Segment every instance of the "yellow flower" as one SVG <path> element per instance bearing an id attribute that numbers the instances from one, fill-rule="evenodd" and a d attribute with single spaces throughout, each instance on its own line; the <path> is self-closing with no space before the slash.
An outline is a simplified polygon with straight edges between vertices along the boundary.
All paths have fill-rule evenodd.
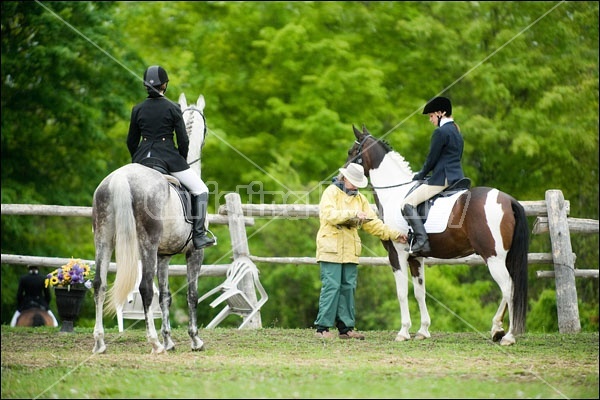
<path id="1" fill-rule="evenodd" d="M 52 286 L 57 287 L 68 287 L 73 286 L 91 288 L 91 281 L 94 277 L 94 272 L 89 265 L 83 262 L 79 259 L 71 259 L 68 263 L 58 268 L 47 275 L 45 282 L 46 287 Z"/>

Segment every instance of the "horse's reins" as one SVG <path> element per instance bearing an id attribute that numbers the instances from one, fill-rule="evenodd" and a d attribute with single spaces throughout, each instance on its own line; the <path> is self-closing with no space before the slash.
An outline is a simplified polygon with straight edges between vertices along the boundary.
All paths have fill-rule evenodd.
<path id="1" fill-rule="evenodd" d="M 204 114 L 197 108 L 195 107 L 189 107 L 182 111 L 182 114 L 186 112 L 187 111 L 194 111 L 198 112 L 201 116 L 204 122 L 204 138 L 206 137 L 207 130 L 206 126 L 206 122 Z M 198 157 L 197 159 L 187 164 L 190 166 L 201 160 L 201 157 Z M 204 145 L 204 139 L 203 141 L 202 146 Z"/>
<path id="2" fill-rule="evenodd" d="M 364 137 L 361 142 L 355 141 L 358 145 L 357 154 L 353 162 L 354 162 L 360 165 L 364 168 L 362 155 L 363 151 L 363 146 L 366 141 L 370 136 L 376 142 L 379 140 L 369 134 Z M 377 187 L 372 185 L 373 189 L 387 189 L 392 188 L 399 187 L 415 182 L 411 180 L 411 181 L 401 183 L 393 185 Z"/>

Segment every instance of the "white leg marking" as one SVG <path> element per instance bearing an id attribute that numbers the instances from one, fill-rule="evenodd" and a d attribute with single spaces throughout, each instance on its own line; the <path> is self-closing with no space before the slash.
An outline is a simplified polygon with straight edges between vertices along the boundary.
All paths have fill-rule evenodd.
<path id="1" fill-rule="evenodd" d="M 508 251 L 504 249 L 500 227 L 504 213 L 501 206 L 498 202 L 499 190 L 493 189 L 488 194 L 484 208 L 488 225 L 495 242 L 495 250 L 497 255 L 490 257 L 487 261 L 488 268 L 493 278 L 497 283 L 502 293 L 502 300 L 498 309 L 492 320 L 492 328 L 491 332 L 492 338 L 503 333 L 503 317 L 505 308 L 508 307 L 509 325 L 509 331 L 501 340 L 501 345 L 509 345 L 514 343 L 514 337 L 512 333 L 512 308 L 513 284 L 506 266 L 506 258 Z"/>
<path id="2" fill-rule="evenodd" d="M 409 330 L 411 326 L 411 321 L 408 304 L 408 270 L 407 253 L 403 251 L 398 253 L 399 255 L 400 270 L 394 272 L 394 277 L 396 284 L 396 290 L 400 308 L 401 320 L 401 329 L 396 336 L 395 341 L 402 341 L 410 339 L 410 335 Z"/>
<path id="3" fill-rule="evenodd" d="M 415 339 L 425 339 L 431 337 L 430 333 L 428 329 L 430 325 L 430 317 L 427 309 L 426 302 L 425 270 L 424 267 L 424 259 L 420 258 L 419 276 L 413 278 L 414 295 L 419 307 L 419 309 L 421 316 L 421 324 L 420 328 L 416 334 Z"/>

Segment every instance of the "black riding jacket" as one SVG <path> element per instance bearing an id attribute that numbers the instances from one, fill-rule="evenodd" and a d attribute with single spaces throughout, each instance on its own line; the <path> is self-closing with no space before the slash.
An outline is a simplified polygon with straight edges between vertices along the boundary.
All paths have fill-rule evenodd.
<path id="1" fill-rule="evenodd" d="M 32 308 L 41 308 L 45 310 L 49 310 L 49 304 L 51 300 L 51 294 L 49 288 L 45 287 L 45 276 L 38 275 L 37 273 L 31 273 L 20 278 L 17 294 L 17 299 L 18 309 L 20 312 Z"/>
<path id="2" fill-rule="evenodd" d="M 161 95 L 160 97 L 150 97 L 133 107 L 131 117 L 127 139 L 127 146 L 132 158 L 132 162 L 139 162 L 145 158 L 150 157 L 161 159 L 167 164 L 169 172 L 178 172 L 190 168 L 186 160 L 189 147 L 189 141 L 181 109 L 179 105 Z M 173 138 L 175 132 L 177 143 L 176 147 Z"/>

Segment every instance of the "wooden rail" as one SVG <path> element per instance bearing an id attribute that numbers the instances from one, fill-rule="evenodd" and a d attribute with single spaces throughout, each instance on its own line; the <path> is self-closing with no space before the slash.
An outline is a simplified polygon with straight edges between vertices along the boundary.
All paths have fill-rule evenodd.
<path id="1" fill-rule="evenodd" d="M 599 233 L 599 220 L 568 218 L 571 203 L 564 199 L 561 190 L 548 190 L 543 201 L 521 201 L 527 216 L 537 216 L 532 234 L 549 233 L 552 246 L 552 253 L 528 253 L 528 264 L 547 264 L 555 266 L 553 270 L 536 272 L 538 278 L 555 278 L 559 327 L 560 333 L 575 333 L 580 331 L 575 277 L 598 278 L 598 270 L 579 270 L 575 268 L 576 255 L 571 250 L 570 233 Z M 239 257 L 249 257 L 253 262 L 293 264 L 317 264 L 316 258 L 310 257 L 262 257 L 250 255 L 245 227 L 254 225 L 254 217 L 303 219 L 319 217 L 318 205 L 304 204 L 241 204 L 240 196 L 236 193 L 230 193 L 225 196 L 226 204 L 219 207 L 216 215 L 208 214 L 209 224 L 221 224 L 229 226 L 234 260 Z M 83 207 L 21 204 L 1 204 L 1 215 L 34 215 L 91 217 L 91 207 Z M 55 267 L 66 264 L 70 259 L 26 256 L 2 254 L 2 263 L 11 264 L 23 264 Z M 454 259 L 425 258 L 425 265 L 445 264 L 480 265 L 484 263 L 480 256 L 472 256 Z M 201 276 L 224 276 L 230 264 L 202 265 Z M 359 261 L 360 265 L 382 266 L 389 265 L 388 257 L 360 257 Z M 185 275 L 186 265 L 171 265 L 168 272 L 173 275 Z M 245 282 L 244 289 L 251 299 L 257 297 L 251 282 Z M 260 313 L 248 327 L 261 327 Z M 116 264 L 110 263 L 109 272 L 116 272 Z M 95 261 L 85 260 L 92 265 Z"/>

